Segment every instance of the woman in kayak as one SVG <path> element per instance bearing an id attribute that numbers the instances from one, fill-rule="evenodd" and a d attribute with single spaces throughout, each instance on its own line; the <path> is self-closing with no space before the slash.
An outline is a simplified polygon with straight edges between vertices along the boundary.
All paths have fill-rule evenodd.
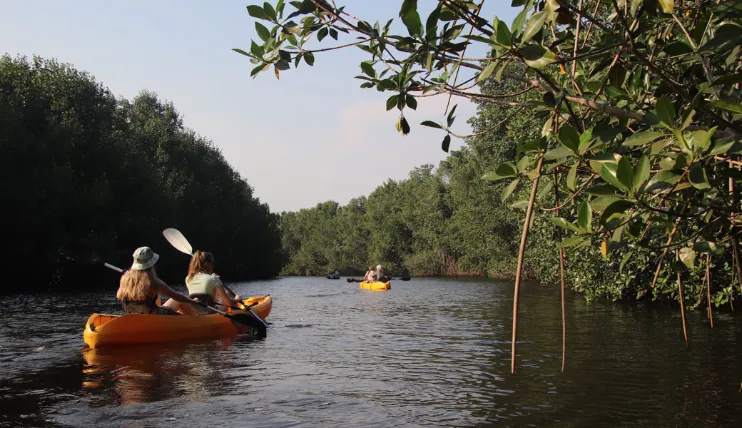
<path id="1" fill-rule="evenodd" d="M 185 282 L 188 289 L 190 298 L 195 299 L 212 306 L 217 303 L 217 295 L 220 300 L 220 304 L 234 307 L 239 305 L 242 301 L 242 297 L 236 294 L 232 296 L 227 292 L 221 279 L 214 272 L 214 258 L 212 253 L 203 251 L 196 251 L 191 260 L 187 277 Z"/>
<path id="2" fill-rule="evenodd" d="M 373 266 L 369 266 L 368 270 L 364 277 L 363 281 L 371 283 L 376 281 L 376 274 L 375 269 Z"/>
<path id="3" fill-rule="evenodd" d="M 180 302 L 195 304 L 195 301 L 175 291 L 158 278 L 154 266 L 160 257 L 148 247 L 139 247 L 133 254 L 134 261 L 130 269 L 122 275 L 116 297 L 122 301 L 124 313 L 168 315 L 179 315 L 178 311 L 184 315 L 196 315 L 195 311 L 189 304 L 180 304 Z M 171 298 L 162 306 L 158 306 L 159 293 Z"/>

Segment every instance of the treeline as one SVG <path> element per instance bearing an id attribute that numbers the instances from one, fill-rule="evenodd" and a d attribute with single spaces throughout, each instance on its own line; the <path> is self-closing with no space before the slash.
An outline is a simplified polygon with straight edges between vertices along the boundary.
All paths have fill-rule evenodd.
<path id="1" fill-rule="evenodd" d="M 431 164 L 415 168 L 404 181 L 389 180 L 368 196 L 354 199 L 344 206 L 332 201 L 322 203 L 311 209 L 282 213 L 280 220 L 284 251 L 290 259 L 281 273 L 289 275 L 320 275 L 336 270 L 347 275 L 359 275 L 368 265 L 381 263 L 395 276 L 408 271 L 411 275 L 482 276 L 512 280 L 515 274 L 523 220 L 523 212 L 530 189 L 530 181 L 517 188 L 506 183 L 485 181 L 482 177 L 501 163 L 518 159 L 517 147 L 540 138 L 543 126 L 543 114 L 525 108 L 481 102 L 476 117 L 469 119 L 475 135 L 467 140 L 462 148 L 454 151 L 436 168 Z M 635 250 L 630 260 L 621 263 L 603 258 L 595 245 L 569 249 L 567 279 L 570 287 L 582 293 L 588 298 L 631 299 L 652 280 L 652 254 Z M 524 263 L 524 278 L 551 283 L 559 282 L 559 244 L 565 237 L 548 222 L 549 213 L 533 217 Z M 518 92 L 518 83 L 505 77 L 500 83 L 490 79 L 482 84 L 482 94 L 489 95 Z M 547 208 L 555 205 L 553 181 L 543 180 L 536 197 L 537 206 Z M 716 275 L 723 278 L 728 277 L 729 265 L 719 264 Z M 656 288 L 656 294 L 674 298 L 673 288 Z M 563 218 L 576 219 L 577 211 L 564 208 L 560 213 Z M 703 284 L 700 280 L 689 292 L 696 299 Z M 726 303 L 725 295 L 719 294 L 714 303 Z"/>
<path id="2" fill-rule="evenodd" d="M 101 258 L 115 265 L 128 268 L 134 248 L 147 245 L 162 255 L 157 270 L 169 282 L 182 283 L 189 258 L 171 248 L 160 232 L 167 227 L 176 227 L 183 232 L 195 248 L 209 250 L 215 254 L 220 274 L 228 280 L 242 280 L 275 276 L 284 264 L 277 216 L 254 196 L 252 188 L 228 163 L 211 142 L 185 127 L 181 116 L 172 104 L 160 101 L 154 93 L 142 92 L 131 101 L 116 97 L 89 74 L 52 60 L 20 57 L 15 59 L 5 55 L 0 60 L 0 179 L 4 206 L 3 221 L 0 225 L 0 258 L 4 271 L 19 276 L 16 280 L 3 282 L 0 288 L 3 292 L 33 289 L 70 289 L 82 287 L 111 287 L 117 276 L 99 267 L 86 269 L 58 258 L 58 248 L 69 243 L 81 243 L 97 251 Z"/>
<path id="3" fill-rule="evenodd" d="M 368 265 L 380 263 L 396 276 L 408 271 L 413 275 L 459 275 L 510 278 L 514 272 L 523 215 L 500 202 L 503 185 L 490 183 L 480 178 L 500 161 L 515 158 L 515 141 L 540 133 L 535 116 L 519 109 L 482 104 L 477 117 L 471 119 L 474 130 L 497 128 L 495 132 L 468 140 L 464 148 L 453 152 L 436 168 L 432 165 L 425 165 L 414 169 L 404 181 L 389 180 L 368 196 L 353 199 L 345 207 L 331 201 L 322 203 L 313 208 L 281 213 L 283 247 L 290 260 L 283 270 L 283 274 L 318 275 L 337 270 L 345 274 L 360 274 Z M 557 240 L 545 236 L 535 238 L 544 242 L 531 245 L 531 254 L 526 270 L 527 277 L 536 279 L 549 275 L 557 258 L 553 250 Z M 487 83 L 485 91 L 507 90 L 506 86 Z M 542 256 L 535 254 L 551 245 L 550 251 Z M 545 256 L 549 262 L 540 261 Z"/>

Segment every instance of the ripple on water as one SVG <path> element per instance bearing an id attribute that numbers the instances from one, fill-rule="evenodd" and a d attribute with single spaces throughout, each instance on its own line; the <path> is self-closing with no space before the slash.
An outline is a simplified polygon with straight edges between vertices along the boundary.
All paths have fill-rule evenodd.
<path id="1" fill-rule="evenodd" d="M 561 319 L 558 288 L 525 284 L 521 293 L 517 373 L 510 375 L 512 290 L 509 284 L 471 280 L 414 279 L 408 282 L 394 282 L 390 292 L 369 292 L 351 284 L 317 278 L 284 278 L 280 280 L 232 285 L 242 295 L 270 294 L 275 298 L 268 339 L 260 341 L 226 338 L 189 343 L 81 351 L 83 324 L 91 312 L 119 312 L 118 303 L 107 293 L 53 294 L 2 297 L 0 303 L 6 310 L 0 313 L 0 426 L 183 426 L 203 427 L 228 425 L 265 427 L 320 426 L 563 426 L 608 427 L 617 426 L 737 426 L 742 417 L 738 392 L 742 366 L 739 316 L 715 314 L 716 328 L 711 332 L 696 313 L 688 315 L 692 349 L 684 349 L 678 311 L 636 304 L 586 303 L 571 294 L 568 303 L 568 351 L 565 373 L 561 372 Z"/>

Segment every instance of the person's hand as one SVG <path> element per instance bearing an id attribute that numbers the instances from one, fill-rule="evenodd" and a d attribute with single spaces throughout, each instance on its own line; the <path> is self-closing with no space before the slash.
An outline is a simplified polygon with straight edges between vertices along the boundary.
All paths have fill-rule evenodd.
<path id="1" fill-rule="evenodd" d="M 216 274 L 217 273 L 212 273 L 212 276 L 218 278 L 220 278 L 220 275 Z"/>
<path id="2" fill-rule="evenodd" d="M 235 293 L 234 299 L 240 301 L 240 303 L 243 299 L 240 295 L 236 294 Z"/>

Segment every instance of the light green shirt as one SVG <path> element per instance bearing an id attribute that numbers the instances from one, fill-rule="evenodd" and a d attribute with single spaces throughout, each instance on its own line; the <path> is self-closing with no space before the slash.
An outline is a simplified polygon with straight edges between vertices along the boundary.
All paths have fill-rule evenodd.
<path id="1" fill-rule="evenodd" d="M 223 287 L 223 283 L 218 277 L 204 273 L 198 273 L 190 279 L 186 278 L 186 285 L 190 294 L 206 294 L 212 296 L 212 298 L 216 299 L 215 289 L 218 287 Z"/>

